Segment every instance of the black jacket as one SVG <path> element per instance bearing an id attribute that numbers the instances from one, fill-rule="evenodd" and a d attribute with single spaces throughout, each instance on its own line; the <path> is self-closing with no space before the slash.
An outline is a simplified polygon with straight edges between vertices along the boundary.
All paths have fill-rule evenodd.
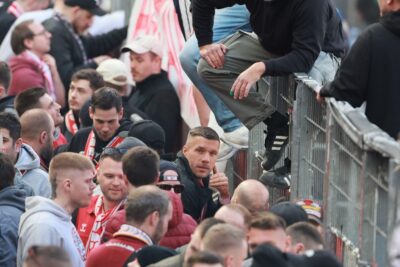
<path id="1" fill-rule="evenodd" d="M 179 173 L 181 179 L 181 183 L 185 186 L 185 188 L 181 195 L 182 202 L 184 207 L 184 212 L 191 216 L 198 222 L 205 218 L 212 217 L 215 213 L 221 206 L 220 201 L 214 202 L 213 199 L 213 191 L 209 187 L 209 176 L 202 179 L 204 186 L 201 186 L 198 181 L 199 179 L 193 173 L 189 165 L 188 161 L 182 153 L 183 152 L 179 152 L 177 156 L 177 160 L 174 162 L 177 164 Z M 202 219 L 201 216 L 203 209 L 205 211 Z"/>
<path id="2" fill-rule="evenodd" d="M 93 128 L 92 127 L 89 127 L 78 130 L 78 131 L 72 138 L 65 151 L 80 153 L 84 151 L 87 140 L 90 133 Z M 104 141 L 97 137 L 96 131 L 94 131 L 96 139 L 95 150 L 95 154 L 94 161 L 97 163 L 103 150 L 112 139 L 105 141 Z M 113 138 L 123 131 L 128 131 L 132 123 L 133 122 L 127 121 L 122 121 L 116 133 Z"/>
<path id="3" fill-rule="evenodd" d="M 52 34 L 51 43 L 51 49 L 50 54 L 55 58 L 60 76 L 66 90 L 68 90 L 71 77 L 76 71 L 82 68 L 96 68 L 97 64 L 93 61 L 91 61 L 85 65 L 82 52 L 77 41 L 64 24 L 59 20 L 53 17 L 45 21 L 43 24 L 48 31 Z M 127 27 L 112 31 L 108 33 L 96 36 L 80 36 L 88 58 L 91 59 L 97 56 L 104 55 L 121 45 L 121 44 L 127 35 Z"/>
<path id="4" fill-rule="evenodd" d="M 180 102 L 173 86 L 169 80 L 168 75 L 165 71 L 161 71 L 161 73 L 152 75 L 143 81 L 136 84 L 136 90 L 132 95 L 129 101 L 129 106 L 133 106 L 144 112 L 149 118 L 159 124 L 164 129 L 166 137 L 165 152 L 177 152 L 180 146 L 179 142 L 181 138 L 181 126 L 182 120 L 180 114 Z"/>
<path id="5" fill-rule="evenodd" d="M 359 106 L 365 101 L 367 102 L 366 109 L 366 114 L 369 120 L 381 128 L 394 138 L 396 138 L 400 130 L 400 18 L 400 12 L 396 12 L 387 14 L 381 18 L 380 22 L 372 25 L 361 34 L 351 49 L 348 55 L 343 61 L 332 83 L 325 85 L 320 92 L 321 95 L 327 97 L 331 96 L 338 100 L 343 100 L 348 102 L 355 107 Z"/>
<path id="6" fill-rule="evenodd" d="M 245 4 L 250 13 L 250 22 L 253 29 L 260 39 L 261 45 L 269 52 L 279 57 L 265 61 L 266 67 L 265 75 L 284 75 L 296 72 L 304 72 L 308 73 L 311 69 L 321 50 L 325 52 L 332 53 L 338 57 L 344 56 L 347 48 L 347 42 L 345 39 L 340 19 L 335 8 L 330 0 L 274 0 L 270 1 L 260 0 L 193 0 L 193 24 L 199 46 L 212 43 L 212 34 L 213 16 L 215 12 L 215 8 L 222 8 L 236 4 Z"/>
<path id="7" fill-rule="evenodd" d="M 7 96 L 1 99 L 0 100 L 0 112 L 6 111 L 7 112 L 11 112 L 16 114 L 16 111 L 14 107 L 14 102 L 15 96 Z"/>
<path id="8" fill-rule="evenodd" d="M 8 7 L 10 6 L 12 2 L 5 2 L 4 5 L 1 6 L 0 11 L 0 46 L 8 32 L 13 24 L 16 20 L 17 19 L 14 15 L 7 12 Z"/>

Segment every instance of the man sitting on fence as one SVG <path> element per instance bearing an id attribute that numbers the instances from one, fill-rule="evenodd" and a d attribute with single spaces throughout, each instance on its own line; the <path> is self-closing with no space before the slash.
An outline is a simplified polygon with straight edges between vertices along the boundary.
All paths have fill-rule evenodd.
<path id="1" fill-rule="evenodd" d="M 324 86 L 320 91 L 317 97 L 318 100 L 322 101 L 321 97 L 333 97 L 338 100 L 347 101 L 353 106 L 358 107 L 365 101 L 367 102 L 366 109 L 366 115 L 369 120 L 384 130 L 392 137 L 397 139 L 400 129 L 400 116 L 395 114 L 400 114 L 400 105 L 398 105 L 400 98 L 400 93 L 399 89 L 400 83 L 399 67 L 400 57 L 400 0 L 379 0 L 379 4 L 382 16 L 380 22 L 374 24 L 362 33 L 353 46 L 337 73 L 333 82 Z"/>
<path id="2" fill-rule="evenodd" d="M 267 170 L 273 168 L 280 158 L 288 141 L 288 116 L 277 112 L 274 107 L 264 101 L 262 96 L 251 87 L 263 76 L 287 75 L 294 72 L 306 72 L 322 83 L 330 80 L 338 65 L 339 60 L 345 53 L 347 45 L 343 33 L 340 19 L 333 4 L 328 0 L 284 1 L 268 0 L 255 0 L 251 1 L 237 0 L 193 0 L 193 23 L 202 58 L 198 66 L 198 72 L 224 102 L 249 130 L 263 120 L 268 126 L 268 133 L 265 144 L 267 157 L 263 164 L 263 168 Z M 222 8 L 236 3 L 245 4 L 250 12 L 250 19 L 254 33 L 239 32 L 227 39 L 222 43 L 212 43 L 212 23 L 215 8 Z"/>

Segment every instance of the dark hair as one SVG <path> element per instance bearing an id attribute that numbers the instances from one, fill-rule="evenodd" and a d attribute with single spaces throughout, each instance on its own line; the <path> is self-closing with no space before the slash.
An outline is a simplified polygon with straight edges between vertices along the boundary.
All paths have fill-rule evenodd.
<path id="1" fill-rule="evenodd" d="M 14 184 L 14 180 L 15 172 L 14 165 L 11 160 L 6 154 L 0 153 L 0 171 L 1 175 L 0 184 L 0 191 L 7 187 L 11 186 Z"/>
<path id="2" fill-rule="evenodd" d="M 126 216 L 126 221 L 134 223 L 139 225 L 143 223 L 150 214 L 156 211 L 158 211 L 161 219 L 167 214 L 170 200 L 166 192 L 152 185 L 148 185 L 135 188 L 128 196 L 127 203 L 125 204 Z"/>
<path id="3" fill-rule="evenodd" d="M 1 112 L 0 115 L 0 128 L 6 129 L 10 132 L 10 136 L 13 140 L 14 144 L 16 140 L 20 138 L 21 134 L 21 125 L 18 119 L 14 114 L 7 112 Z"/>
<path id="4" fill-rule="evenodd" d="M 16 26 L 12 32 L 11 37 L 11 47 L 14 53 L 17 55 L 23 52 L 26 48 L 24 43 L 25 39 L 31 39 L 34 37 L 34 33 L 32 31 L 29 27 L 35 21 L 31 20 L 29 20 L 21 23 Z"/>
<path id="5" fill-rule="evenodd" d="M 317 246 L 323 246 L 323 239 L 321 235 L 316 228 L 312 225 L 306 222 L 298 222 L 288 227 L 286 230 L 287 235 L 290 236 L 293 244 L 299 243 L 303 243 L 305 247 L 305 250 L 315 250 Z"/>
<path id="6" fill-rule="evenodd" d="M 105 86 L 105 83 L 101 74 L 96 71 L 97 70 L 91 69 L 82 69 L 75 72 L 72 76 L 71 81 L 84 80 L 85 80 L 89 81 L 89 85 L 93 91 L 94 91 L 101 88 Z"/>
<path id="7" fill-rule="evenodd" d="M 379 6 L 376 0 L 357 0 L 356 4 L 356 8 L 367 25 L 378 22 L 379 21 L 380 13 Z"/>
<path id="8" fill-rule="evenodd" d="M 159 163 L 160 161 L 159 156 L 153 149 L 146 147 L 134 147 L 127 152 L 123 157 L 123 172 L 127 177 L 128 181 L 135 187 L 152 184 L 156 183 L 158 177 L 159 169 Z"/>
<path id="9" fill-rule="evenodd" d="M 113 161 L 120 162 L 122 161 L 122 158 L 124 154 L 124 151 L 122 151 L 119 149 L 115 147 L 106 147 L 103 151 L 100 156 L 100 160 L 98 161 L 101 161 L 107 158 L 111 158 Z"/>
<path id="10" fill-rule="evenodd" d="M 208 127 L 198 126 L 200 127 L 196 127 L 190 130 L 188 134 L 188 137 L 194 137 L 199 136 L 209 140 L 213 140 L 220 141 L 220 139 L 217 133 L 212 128 Z"/>
<path id="11" fill-rule="evenodd" d="M 224 265 L 224 262 L 222 257 L 210 251 L 199 251 L 192 254 L 184 265 L 184 267 L 193 267 L 196 263 L 200 263 L 212 265 L 219 264 Z"/>
<path id="12" fill-rule="evenodd" d="M 122 108 L 122 98 L 115 89 L 107 87 L 103 87 L 95 91 L 92 97 L 92 101 L 91 105 L 93 112 L 97 108 L 103 110 L 109 110 L 113 108 L 116 108 L 117 112 L 120 112 Z"/>
<path id="13" fill-rule="evenodd" d="M 268 212 L 262 212 L 264 213 L 259 213 L 250 223 L 249 228 L 253 228 L 263 230 L 272 230 L 281 229 L 285 230 L 286 228 L 286 224 L 284 220 L 280 217 L 272 213 Z"/>
<path id="14" fill-rule="evenodd" d="M 25 112 L 28 110 L 35 108 L 41 108 L 40 104 L 39 103 L 39 99 L 47 93 L 46 89 L 39 87 L 34 87 L 36 88 L 31 88 L 22 92 L 16 96 L 14 103 L 15 109 L 16 109 L 19 116 L 20 116 Z"/>
<path id="15" fill-rule="evenodd" d="M 0 61 L 0 85 L 3 85 L 5 88 L 6 92 L 6 94 L 9 87 L 11 79 L 11 73 L 9 67 L 6 62 L 2 61 Z"/>
<path id="16" fill-rule="evenodd" d="M 59 247 L 55 246 L 42 246 L 34 245 L 28 249 L 27 253 L 27 257 L 25 259 L 25 263 L 29 266 L 36 266 L 57 267 L 72 267 L 72 265 L 69 256 L 66 251 Z"/>

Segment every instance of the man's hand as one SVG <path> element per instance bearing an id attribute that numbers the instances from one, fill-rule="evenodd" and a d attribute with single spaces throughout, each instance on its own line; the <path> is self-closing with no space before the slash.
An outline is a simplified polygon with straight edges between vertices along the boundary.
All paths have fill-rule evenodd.
<path id="1" fill-rule="evenodd" d="M 220 192 L 221 198 L 225 199 L 228 198 L 229 198 L 229 186 L 228 179 L 224 173 L 214 173 L 210 178 L 209 186 L 214 188 Z"/>
<path id="2" fill-rule="evenodd" d="M 226 46 L 224 44 L 214 43 L 216 44 L 211 44 L 205 45 L 200 47 L 200 54 L 202 58 L 206 60 L 209 65 L 213 68 L 217 69 L 218 68 L 222 68 L 224 63 L 224 56 L 227 50 Z"/>
<path id="3" fill-rule="evenodd" d="M 322 97 L 318 91 L 316 94 L 316 99 L 318 103 L 323 104 L 325 103 L 325 97 Z"/>
<path id="4" fill-rule="evenodd" d="M 54 60 L 54 57 L 49 54 L 45 54 L 42 58 L 42 59 L 49 67 L 51 71 L 57 70 L 55 58 Z"/>
<path id="5" fill-rule="evenodd" d="M 261 77 L 264 74 L 266 66 L 263 62 L 257 62 L 252 65 L 247 69 L 241 73 L 235 81 L 231 89 L 231 95 L 233 92 L 234 99 L 238 99 L 240 100 L 247 97 L 251 88 Z"/>

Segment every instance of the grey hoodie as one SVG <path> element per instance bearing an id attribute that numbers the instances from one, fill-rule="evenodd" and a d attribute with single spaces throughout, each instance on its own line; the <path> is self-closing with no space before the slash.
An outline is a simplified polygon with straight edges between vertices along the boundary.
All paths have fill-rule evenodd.
<path id="1" fill-rule="evenodd" d="M 30 186 L 33 190 L 35 194 L 41 196 L 49 198 L 51 195 L 51 188 L 48 175 L 45 171 L 40 168 L 40 158 L 36 153 L 30 146 L 26 144 L 22 144 L 15 167 L 16 174 L 15 175 L 14 181 L 16 185 L 24 183 Z"/>
<path id="2" fill-rule="evenodd" d="M 16 186 L 11 186 L 7 187 L 0 191 L 0 266 L 5 267 L 16 267 L 16 259 L 18 236 L 18 227 L 21 216 L 25 210 L 25 199 L 27 196 L 27 190 L 32 190 L 29 188 L 27 189 L 25 185 L 20 185 Z M 31 191 L 32 195 L 34 193 Z"/>
<path id="3" fill-rule="evenodd" d="M 26 211 L 21 217 L 19 228 L 19 234 L 17 256 L 17 266 L 20 267 L 23 265 L 23 259 L 26 257 L 27 251 L 32 245 L 53 245 L 63 248 L 69 256 L 74 267 L 85 267 L 86 255 L 84 246 L 74 226 L 71 221 L 71 216 L 60 206 L 52 200 L 38 196 L 26 198 Z"/>

